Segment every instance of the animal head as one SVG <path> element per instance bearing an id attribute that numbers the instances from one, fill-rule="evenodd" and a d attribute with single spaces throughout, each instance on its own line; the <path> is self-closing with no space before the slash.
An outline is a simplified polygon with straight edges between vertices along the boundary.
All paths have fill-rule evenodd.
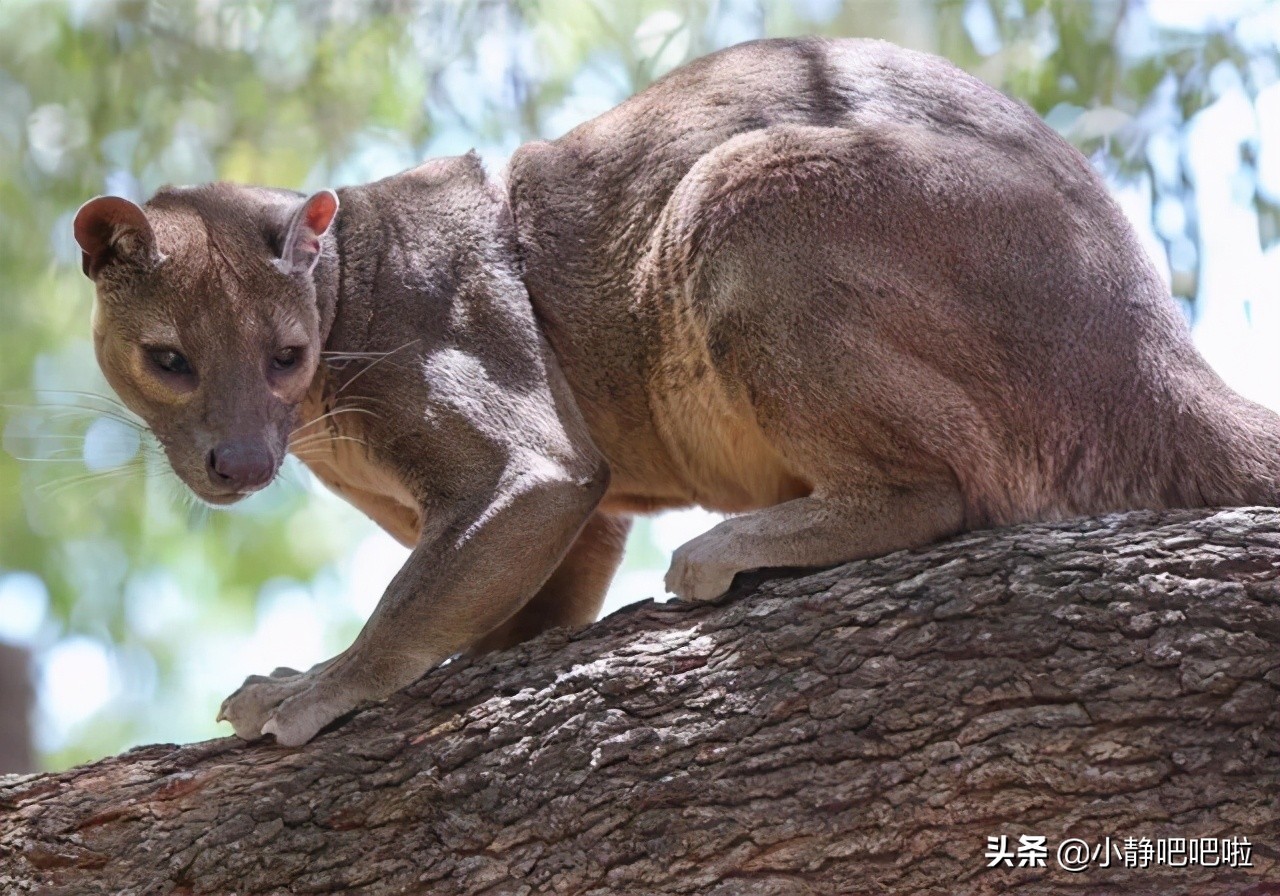
<path id="1" fill-rule="evenodd" d="M 125 404 L 145 420 L 164 448 L 173 470 L 197 496 L 212 504 L 229 504 L 271 482 L 288 449 L 288 439 L 320 361 L 322 320 L 314 272 L 338 208 L 337 195 L 327 190 L 311 196 L 225 184 L 163 190 L 141 207 L 120 197 L 101 196 L 81 206 L 73 224 L 84 270 L 97 286 L 93 330 L 97 359 L 107 379 Z"/>

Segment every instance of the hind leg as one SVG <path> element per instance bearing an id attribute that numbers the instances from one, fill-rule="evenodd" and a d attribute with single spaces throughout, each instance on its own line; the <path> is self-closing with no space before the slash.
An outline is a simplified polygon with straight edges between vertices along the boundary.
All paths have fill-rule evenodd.
<path id="1" fill-rule="evenodd" d="M 911 127 L 893 127 L 880 131 L 781 126 L 734 137 L 696 163 L 669 201 L 645 271 L 669 351 L 652 379 L 651 406 L 671 452 L 703 495 L 734 494 L 723 482 L 733 477 L 755 510 L 725 521 L 677 550 L 667 577 L 668 589 L 686 599 L 707 600 L 726 592 L 737 572 L 766 567 L 831 565 L 927 544 L 986 517 L 970 495 L 1009 478 L 1000 411 L 1008 398 L 987 396 L 988 383 L 1004 375 L 990 341 L 999 314 L 985 315 L 980 296 L 955 279 L 953 257 L 968 251 L 970 222 L 935 213 L 923 183 L 942 171 L 972 172 L 972 164 L 936 149 Z M 787 500 L 750 487 L 771 466 L 814 486 L 810 495 Z M 752 436 L 771 449 L 745 454 Z"/>
<path id="2" fill-rule="evenodd" d="M 588 522 L 556 570 L 531 600 L 506 622 L 485 636 L 469 650 L 475 654 L 508 648 L 550 629 L 559 627 L 578 628 L 588 625 L 597 618 L 609 585 L 621 561 L 631 522 L 629 518 L 596 513 Z"/>
<path id="3" fill-rule="evenodd" d="M 828 566 L 922 545 L 961 530 L 964 511 L 960 491 L 954 482 L 939 481 L 906 487 L 873 482 L 824 491 L 728 519 L 677 549 L 665 580 L 668 590 L 687 600 L 711 600 L 728 590 L 736 573 L 759 568 Z"/>

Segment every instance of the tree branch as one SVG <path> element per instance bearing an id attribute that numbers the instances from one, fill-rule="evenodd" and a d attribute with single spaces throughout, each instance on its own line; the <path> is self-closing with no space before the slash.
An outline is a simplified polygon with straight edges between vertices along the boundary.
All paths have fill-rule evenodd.
<path id="1" fill-rule="evenodd" d="M 1280 867 L 1280 509 L 1139 513 L 965 535 L 936 546 L 797 577 L 747 583 L 718 605 L 641 604 L 577 634 L 553 633 L 506 653 L 448 664 L 385 704 L 359 712 L 299 751 L 226 739 L 184 746 L 154 745 L 55 775 L 0 779 L 0 893 L 282 893 L 582 894 L 1113 893 L 1275 893 Z M 1118 849 L 1126 838 L 1249 838 L 1251 867 L 1123 867 L 1122 858 L 1076 875 L 1057 868 L 1056 847 L 1069 836 L 1098 844 L 1108 835 Z M 1044 835 L 1048 867 L 987 868 L 988 836 Z"/>

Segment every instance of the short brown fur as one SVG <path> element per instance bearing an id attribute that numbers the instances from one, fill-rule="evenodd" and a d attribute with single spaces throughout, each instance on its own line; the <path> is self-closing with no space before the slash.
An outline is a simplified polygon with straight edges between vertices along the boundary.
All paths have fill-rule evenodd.
<path id="1" fill-rule="evenodd" d="M 251 677 L 222 707 L 239 735 L 299 744 L 362 700 L 386 696 L 461 649 L 497 649 L 548 628 L 593 620 L 620 559 L 630 514 L 695 504 L 736 514 L 676 552 L 667 585 L 685 599 L 716 598 L 744 569 L 830 564 L 916 546 L 970 528 L 1124 509 L 1280 503 L 1280 418 L 1230 391 L 1204 362 L 1123 216 L 1085 160 L 1025 108 L 938 59 L 875 42 L 803 40 L 748 43 L 698 60 L 558 140 L 521 147 L 500 186 L 486 178 L 474 156 L 437 160 L 378 183 L 311 196 L 223 184 L 162 192 L 142 209 L 118 199 L 95 199 L 76 220 L 87 271 L 99 285 L 95 333 L 103 369 L 126 402 L 151 423 L 182 479 L 211 501 L 234 500 L 243 466 L 214 463 L 226 445 L 277 463 L 288 445 L 325 481 L 414 551 L 353 646 L 313 670 Z M 191 355 L 191 376 L 154 368 L 173 359 L 158 347 Z"/>

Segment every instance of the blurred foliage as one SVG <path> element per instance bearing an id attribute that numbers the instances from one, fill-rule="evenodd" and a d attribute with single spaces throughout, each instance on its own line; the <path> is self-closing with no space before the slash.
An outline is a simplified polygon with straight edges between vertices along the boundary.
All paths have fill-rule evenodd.
<path id="1" fill-rule="evenodd" d="M 776 3 L 705 0 L 531 0 L 521 3 L 414 0 L 212 0 L 3 2 L 0 13 L 0 386 L 5 400 L 5 454 L 0 461 L 0 614 L 36 603 L 43 618 L 15 636 L 33 645 L 41 672 L 44 762 L 55 768 L 150 739 L 211 736 L 217 701 L 244 674 L 266 670 L 239 667 L 234 647 L 262 625 L 265 601 L 322 619 L 324 648 L 344 647 L 369 605 L 343 596 L 381 584 L 353 580 L 352 547 L 367 538 L 370 524 L 334 500 L 321 498 L 303 471 L 232 512 L 209 514 L 185 502 L 147 441 L 129 449 L 127 424 L 111 423 L 127 462 L 102 449 L 102 421 L 117 417 L 114 407 L 80 393 L 108 395 L 87 341 L 92 295 L 69 232 L 79 203 L 103 191 L 142 200 L 162 184 L 224 179 L 310 189 L 383 177 L 432 154 L 455 154 L 475 145 L 493 168 L 525 139 L 554 136 L 614 104 L 686 59 L 749 37 L 811 33 L 878 37 L 941 54 L 1032 105 L 1118 183 L 1138 180 L 1167 214 L 1157 231 L 1176 292 L 1194 300 L 1199 260 L 1192 190 L 1177 146 L 1188 120 L 1230 88 L 1251 101 L 1278 79 L 1275 8 L 1229 2 L 1216 14 L 1182 16 L 1176 0 L 1163 18 L 1138 3 L 1031 0 L 794 0 Z M 1280 233 L 1274 196 L 1258 180 L 1251 195 L 1265 247 Z M 626 569 L 654 569 L 665 560 L 647 525 L 639 526 Z M 83 684 L 99 696 L 69 720 L 56 697 L 77 685 L 76 675 L 111 679 Z"/>

